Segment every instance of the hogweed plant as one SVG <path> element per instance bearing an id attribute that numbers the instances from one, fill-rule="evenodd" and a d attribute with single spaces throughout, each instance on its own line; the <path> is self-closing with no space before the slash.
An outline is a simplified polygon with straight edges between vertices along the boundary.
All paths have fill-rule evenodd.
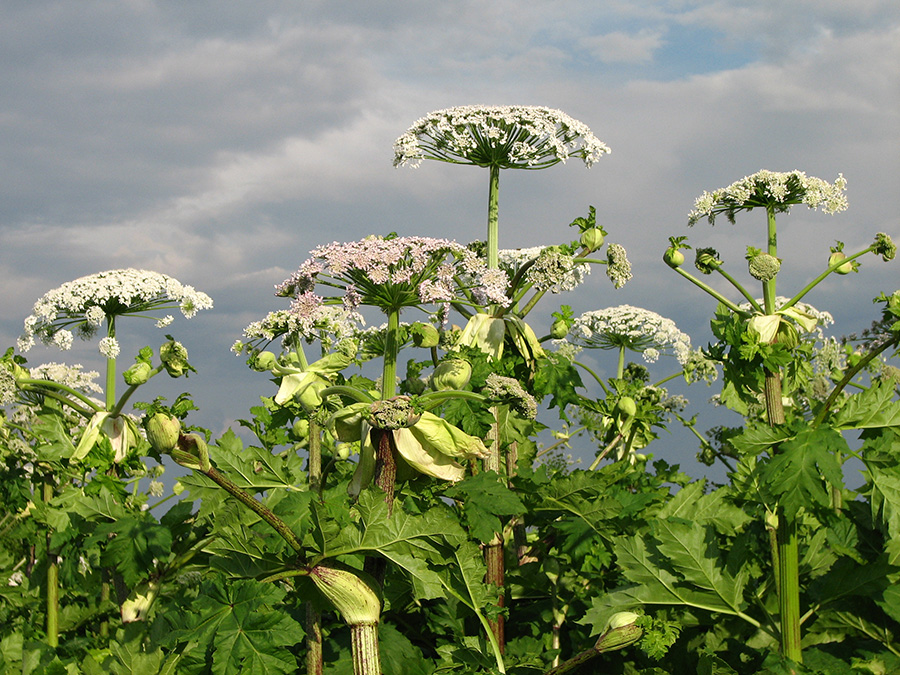
<path id="1" fill-rule="evenodd" d="M 137 389 L 164 370 L 176 378 L 190 371 L 186 349 L 171 337 L 158 349 L 159 364 L 153 365 L 154 351 L 148 347 L 141 349 L 133 365 L 122 373 L 127 389 L 117 398 L 117 359 L 121 350 L 117 335 L 118 324 L 126 317 L 152 319 L 158 328 L 165 328 L 174 321 L 172 314 L 158 314 L 177 309 L 188 319 L 213 305 L 209 296 L 164 274 L 138 269 L 119 269 L 81 277 L 48 292 L 34 303 L 33 313 L 25 319 L 23 333 L 16 346 L 24 353 L 33 347 L 36 339 L 64 350 L 70 349 L 76 336 L 87 341 L 102 333 L 97 346 L 106 363 L 105 385 L 102 389 L 86 380 L 80 366 L 72 368 L 53 364 L 27 371 L 19 365 L 21 358 L 7 353 L 4 378 L 15 383 L 15 398 L 45 412 L 39 427 L 18 426 L 18 431 L 26 437 L 33 433 L 38 439 L 45 429 L 55 428 L 57 434 L 70 437 L 63 441 L 63 450 L 34 458 L 43 475 L 34 477 L 42 483 L 35 494 L 49 511 L 57 493 L 83 492 L 93 470 L 117 476 L 122 472 L 139 470 L 135 452 L 143 439 L 135 421 L 124 413 L 125 406 Z M 61 534 L 50 529 L 47 536 L 46 565 L 46 643 L 55 648 L 59 640 L 59 557 L 52 542 Z M 100 603 L 110 600 L 110 583 L 102 582 Z M 124 598 L 120 603 L 124 617 L 129 610 Z M 100 401 L 89 394 L 103 394 Z M 103 620 L 100 632 L 108 630 Z M 66 486 L 73 478 L 76 486 Z"/>
<path id="2" fill-rule="evenodd" d="M 635 457 L 634 452 L 646 447 L 656 436 L 651 427 L 663 426 L 668 418 L 684 409 L 687 402 L 682 396 L 670 396 L 661 385 L 681 375 L 687 383 L 703 380 L 710 384 L 718 375 L 714 364 L 704 357 L 699 350 L 692 350 L 689 336 L 678 329 L 673 321 L 654 312 L 637 307 L 623 305 L 600 310 L 590 310 L 575 318 L 569 306 L 565 306 L 558 312 L 550 336 L 555 351 L 589 374 L 602 390 L 606 400 L 581 399 L 581 421 L 601 443 L 600 450 L 589 469 L 594 471 L 613 449 L 618 460 L 628 457 L 633 463 Z M 614 374 L 607 382 L 578 357 L 584 349 L 615 351 L 617 356 Z M 650 385 L 648 368 L 635 363 L 626 364 L 626 356 L 629 352 L 641 355 L 645 363 L 654 364 L 665 354 L 673 356 L 681 368 L 677 371 Z"/>
<path id="3" fill-rule="evenodd" d="M 814 511 L 825 504 L 807 503 L 798 499 L 795 471 L 806 471 L 805 497 L 822 498 L 822 480 L 832 486 L 830 504 L 840 511 L 841 464 L 849 453 L 837 429 L 850 427 L 826 422 L 834 412 L 830 405 L 814 411 L 814 420 L 802 415 L 802 408 L 789 406 L 799 382 L 809 378 L 812 343 L 808 337 L 831 317 L 800 301 L 831 274 L 853 271 L 848 265 L 869 252 L 891 261 L 896 249 L 888 236 L 880 233 L 869 247 L 847 258 L 841 243 L 830 251 L 824 271 L 789 299 L 776 296 L 777 279 L 783 263 L 778 247 L 776 216 L 800 205 L 834 214 L 847 208 L 842 175 L 832 184 L 797 171 L 786 173 L 760 171 L 727 187 L 700 195 L 688 219 L 691 226 L 705 217 L 712 225 L 721 214 L 734 224 L 738 213 L 764 209 L 767 229 L 763 248 L 747 246 L 748 273 L 762 285 L 762 300 L 725 270 L 725 263 L 714 249 L 696 248 L 696 267 L 702 274 L 721 274 L 745 300 L 742 305 L 726 297 L 683 269 L 685 237 L 674 237 L 663 258 L 671 268 L 720 301 L 712 329 L 721 342 L 710 349 L 711 356 L 724 363 L 725 385 L 722 401 L 747 415 L 755 401 L 762 400 L 770 441 L 764 445 L 770 459 L 757 463 L 753 475 L 766 499 L 767 525 L 772 533 L 772 562 L 778 598 L 778 632 L 783 656 L 795 662 L 802 662 L 800 625 L 810 614 L 800 615 L 800 560 L 798 556 L 798 528 L 804 511 Z M 833 400 L 842 393 L 849 380 L 842 379 L 835 385 Z M 891 339 L 881 349 L 891 346 Z"/>

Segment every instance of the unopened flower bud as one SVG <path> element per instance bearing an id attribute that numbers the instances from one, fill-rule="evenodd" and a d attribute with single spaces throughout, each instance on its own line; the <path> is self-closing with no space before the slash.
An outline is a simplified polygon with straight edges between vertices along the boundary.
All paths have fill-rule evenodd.
<path id="1" fill-rule="evenodd" d="M 168 374 L 172 377 L 176 378 L 182 376 L 191 369 L 188 363 L 188 353 L 185 347 L 180 343 L 174 340 L 171 340 L 161 346 L 159 352 L 160 358 Z"/>
<path id="2" fill-rule="evenodd" d="M 293 423 L 290 435 L 295 441 L 303 441 L 307 439 L 309 435 L 309 420 L 305 418 L 300 418 Z"/>
<path id="3" fill-rule="evenodd" d="M 580 242 L 582 246 L 590 252 L 598 249 L 603 245 L 605 238 L 603 231 L 599 228 L 590 228 L 581 233 Z"/>
<path id="4" fill-rule="evenodd" d="M 562 339 L 568 334 L 569 328 L 568 323 L 562 319 L 556 319 L 551 326 L 550 334 L 553 339 Z"/>
<path id="5" fill-rule="evenodd" d="M 269 371 L 276 365 L 277 359 L 276 355 L 270 351 L 261 351 L 254 357 L 251 365 L 252 369 L 258 372 L 264 372 Z"/>
<path id="6" fill-rule="evenodd" d="M 641 638 L 643 631 L 636 623 L 638 615 L 632 612 L 620 612 L 612 616 L 606 628 L 593 647 L 599 652 L 616 651 L 635 643 Z"/>
<path id="7" fill-rule="evenodd" d="M 179 420 L 164 413 L 159 412 L 152 415 L 146 423 L 147 438 L 152 448 L 159 453 L 170 453 L 177 445 L 181 429 L 181 424 Z"/>
<path id="8" fill-rule="evenodd" d="M 712 248 L 697 248 L 696 253 L 695 266 L 702 274 L 710 274 L 716 269 L 721 266 L 723 261 L 719 257 L 718 252 Z"/>
<path id="9" fill-rule="evenodd" d="M 448 390 L 459 390 L 467 385 L 472 374 L 472 368 L 469 363 L 461 359 L 452 359 L 443 362 L 438 365 L 433 372 L 430 380 L 431 388 L 437 391 Z"/>
<path id="10" fill-rule="evenodd" d="M 440 338 L 440 333 L 433 325 L 421 322 L 416 322 L 409 328 L 413 343 L 418 347 L 427 348 L 435 347 L 439 344 Z"/>
<path id="11" fill-rule="evenodd" d="M 859 264 L 855 261 L 849 261 L 841 264 L 833 271 L 838 274 L 845 275 L 858 270 Z M 846 255 L 840 251 L 836 251 L 831 254 L 828 261 L 829 268 L 846 259 Z"/>
<path id="12" fill-rule="evenodd" d="M 123 373 L 123 377 L 126 383 L 130 386 L 135 386 L 145 384 L 150 378 L 153 369 L 151 365 L 145 362 L 139 362 L 134 364 Z"/>
<path id="13" fill-rule="evenodd" d="M 684 254 L 679 250 L 673 246 L 667 248 L 663 257 L 664 262 L 670 267 L 674 269 L 680 267 L 685 261 Z"/>
<path id="14" fill-rule="evenodd" d="M 620 413 L 622 417 L 628 419 L 632 418 L 636 415 L 637 409 L 636 403 L 632 397 L 628 396 L 624 396 L 619 399 L 616 407 L 618 412 Z"/>

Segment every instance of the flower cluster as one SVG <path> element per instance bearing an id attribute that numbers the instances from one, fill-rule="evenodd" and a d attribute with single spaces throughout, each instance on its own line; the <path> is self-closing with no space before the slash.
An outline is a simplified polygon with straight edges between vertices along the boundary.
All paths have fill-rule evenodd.
<path id="1" fill-rule="evenodd" d="M 515 379 L 491 373 L 487 376 L 483 392 L 488 398 L 500 401 L 507 404 L 526 418 L 535 419 L 537 412 L 537 402 L 533 395 L 526 391 L 520 382 Z"/>
<path id="2" fill-rule="evenodd" d="M 617 349 L 623 348 L 640 353 L 646 362 L 655 362 L 661 353 L 671 350 L 680 364 L 685 364 L 691 356 L 690 337 L 679 330 L 674 322 L 654 312 L 642 308 L 625 305 L 586 312 L 574 321 L 565 340 L 584 348 Z"/>
<path id="3" fill-rule="evenodd" d="M 611 243 L 607 248 L 607 268 L 606 273 L 616 289 L 623 287 L 627 281 L 632 278 L 631 265 L 627 258 L 626 251 L 624 247 L 619 244 Z"/>
<path id="4" fill-rule="evenodd" d="M 475 253 L 454 241 L 423 237 L 387 237 L 371 236 L 356 242 L 331 244 L 314 249 L 310 256 L 290 278 L 276 287 L 276 294 L 295 298 L 290 311 L 301 330 L 309 330 L 322 317 L 321 310 L 324 305 L 342 304 L 349 312 L 361 305 L 374 306 L 386 312 L 427 304 L 446 304 L 462 299 L 456 280 L 464 276 L 473 279 L 473 288 L 463 290 L 496 302 L 505 301 L 508 281 L 504 273 L 488 269 Z M 315 294 L 316 284 L 343 290 L 341 298 L 323 297 Z"/>
<path id="5" fill-rule="evenodd" d="M 565 253 L 552 245 L 527 248 L 500 250 L 498 255 L 500 267 L 514 277 L 525 265 L 530 264 L 524 275 L 524 281 L 538 290 L 550 290 L 553 294 L 572 290 L 582 283 L 591 270 L 588 263 L 575 263 L 575 257 Z"/>
<path id="6" fill-rule="evenodd" d="M 244 352 L 250 353 L 261 350 L 277 338 L 281 338 L 283 347 L 288 348 L 295 346 L 299 338 L 309 342 L 319 339 L 327 351 L 342 340 L 353 336 L 360 325 L 364 325 L 364 319 L 359 313 L 340 306 L 320 306 L 314 311 L 312 320 L 301 323 L 298 319 L 298 315 L 288 310 L 279 310 L 268 313 L 263 319 L 250 323 L 243 331 L 244 340 L 236 340 L 231 349 L 237 356 Z"/>
<path id="7" fill-rule="evenodd" d="M 74 328 L 81 338 L 90 338 L 104 321 L 112 321 L 115 317 L 129 315 L 143 315 L 153 311 L 178 307 L 186 318 L 192 318 L 199 310 L 211 308 L 213 303 L 209 296 L 166 275 L 151 271 L 132 269 L 121 269 L 103 272 L 76 279 L 48 292 L 35 303 L 32 314 L 25 319 L 24 332 L 17 344 L 20 351 L 28 351 L 34 344 L 36 335 L 44 344 L 52 344 L 64 350 L 71 348 L 74 335 L 70 329 Z M 118 347 L 111 335 L 109 340 L 101 345 L 104 355 L 118 353 Z M 156 324 L 161 328 L 171 322 L 171 316 L 165 316 Z"/>
<path id="8" fill-rule="evenodd" d="M 102 393 L 103 389 L 95 381 L 99 376 L 98 371 L 85 371 L 81 364 L 70 365 L 53 362 L 49 362 L 29 369 L 31 379 L 43 379 L 55 382 L 86 393 Z"/>
<path id="9" fill-rule="evenodd" d="M 394 144 L 394 166 L 398 167 L 406 164 L 415 167 L 424 159 L 489 167 L 531 169 L 540 169 L 565 161 L 568 157 L 577 156 L 589 167 L 603 155 L 610 152 L 609 148 L 595 137 L 587 126 L 558 110 L 532 106 L 461 106 L 432 112 L 415 122 Z"/>
<path id="10" fill-rule="evenodd" d="M 758 207 L 770 208 L 777 212 L 787 212 L 792 205 L 804 204 L 811 208 L 820 208 L 826 213 L 835 213 L 847 209 L 847 200 L 845 195 L 846 181 L 840 173 L 832 185 L 819 178 L 805 176 L 804 172 L 794 171 L 785 173 L 762 170 L 727 187 L 710 192 L 704 192 L 695 202 L 694 208 L 689 215 L 689 226 L 704 218 L 714 225 L 716 216 L 723 213 L 733 225 L 736 213 Z"/>

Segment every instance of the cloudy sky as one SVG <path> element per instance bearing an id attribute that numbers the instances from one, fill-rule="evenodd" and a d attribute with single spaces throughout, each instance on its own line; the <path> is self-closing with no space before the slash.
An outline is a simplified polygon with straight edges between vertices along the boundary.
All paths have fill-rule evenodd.
<path id="1" fill-rule="evenodd" d="M 755 212 L 732 225 L 685 227 L 695 197 L 760 170 L 801 170 L 832 182 L 840 172 L 848 179 L 849 211 L 831 216 L 801 208 L 780 220 L 783 289 L 789 294 L 820 272 L 835 238 L 856 251 L 882 231 L 900 239 L 900 9 L 895 0 L 747 0 L 630 2 L 573 0 L 539 2 L 306 0 L 241 2 L 134 0 L 35 1 L 4 4 L 0 17 L 0 345 L 12 346 L 34 301 L 48 290 L 79 276 L 113 268 L 136 267 L 167 273 L 212 295 L 217 308 L 169 327 L 188 347 L 199 373 L 184 381 L 159 383 L 147 396 L 193 391 L 202 410 L 195 420 L 221 432 L 272 387 L 227 350 L 246 324 L 286 304 L 271 292 L 319 244 L 388 232 L 451 237 L 463 242 L 484 237 L 488 174 L 480 169 L 427 162 L 417 169 L 392 168 L 392 141 L 428 111 L 463 104 L 525 104 L 559 108 L 588 125 L 613 151 L 589 170 L 575 161 L 540 172 L 504 172 L 501 181 L 501 248 L 549 244 L 569 238 L 568 223 L 594 205 L 601 223 L 628 250 L 636 278 L 615 292 L 599 269 L 572 297 L 546 299 L 533 316 L 539 326 L 563 300 L 580 311 L 620 304 L 640 305 L 674 319 L 699 344 L 706 343 L 713 304 L 659 261 L 669 235 L 689 234 L 691 243 L 718 247 L 735 273 L 742 273 L 745 245 L 764 246 L 764 218 Z M 828 280 L 808 301 L 835 314 L 837 335 L 864 327 L 873 317 L 871 297 L 900 287 L 900 267 L 870 258 L 860 274 Z M 70 355 L 37 348 L 28 354 L 30 363 L 65 359 L 100 368 L 95 347 L 78 344 Z M 163 339 L 143 324 L 125 351 Z M 696 449 L 675 447 L 669 459 L 688 460 Z"/>

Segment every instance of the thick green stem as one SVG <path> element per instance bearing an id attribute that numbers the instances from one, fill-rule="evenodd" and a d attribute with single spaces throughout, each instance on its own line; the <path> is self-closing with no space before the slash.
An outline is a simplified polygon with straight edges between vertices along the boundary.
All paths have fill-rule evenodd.
<path id="1" fill-rule="evenodd" d="M 50 545 L 51 532 L 48 531 L 46 537 L 47 570 L 46 575 L 46 642 L 51 648 L 56 648 L 59 643 L 59 566 L 57 557 L 52 551 Z M 52 476 L 46 475 L 42 487 L 42 500 L 49 504 L 53 497 L 54 488 Z"/>
<path id="2" fill-rule="evenodd" d="M 767 214 L 767 251 L 769 255 L 777 258 L 777 229 L 774 209 L 771 205 L 766 208 Z M 764 306 L 766 314 L 774 314 L 775 310 L 776 286 L 776 279 L 774 278 L 763 282 L 763 292 Z"/>
<path id="3" fill-rule="evenodd" d="M 777 511 L 776 539 L 777 555 L 775 570 L 779 600 L 779 613 L 781 632 L 781 646 L 783 656 L 799 663 L 803 661 L 800 638 L 799 586 L 799 569 L 798 546 L 795 520 L 788 517 L 783 508 L 779 507 Z M 770 426 L 784 424 L 785 420 L 780 373 L 765 369 L 765 396 L 768 422 Z"/>
<path id="4" fill-rule="evenodd" d="M 777 541 L 779 564 L 778 571 L 780 591 L 779 605 L 780 611 L 781 637 L 782 655 L 798 663 L 802 662 L 800 629 L 799 588 L 799 566 L 798 545 L 795 521 L 787 518 L 783 509 L 779 509 L 778 516 Z"/>
<path id="5" fill-rule="evenodd" d="M 378 644 L 378 631 L 377 624 L 360 624 L 351 626 L 354 675 L 378 675 L 382 674 Z"/>
<path id="6" fill-rule="evenodd" d="M 105 411 L 111 411 L 115 408 L 116 394 L 116 357 L 108 357 L 106 365 L 105 409 Z M 113 317 L 108 317 L 107 337 L 111 338 L 115 338 L 115 323 Z"/>
<path id="7" fill-rule="evenodd" d="M 321 626 L 321 613 L 310 603 L 306 604 L 306 669 L 307 675 L 323 675 L 324 669 L 324 647 Z M 311 419 L 309 423 L 308 449 L 309 453 L 308 469 L 309 490 L 321 496 L 322 482 L 321 437 L 321 430 L 319 424 Z"/>
<path id="8" fill-rule="evenodd" d="M 400 309 L 393 309 L 387 313 L 388 320 L 385 341 L 385 347 L 383 359 L 382 384 L 382 399 L 386 400 L 396 396 L 397 359 L 399 349 L 398 338 L 400 323 Z"/>
<path id="9" fill-rule="evenodd" d="M 616 375 L 617 379 L 622 379 L 624 374 L 625 360 L 625 347 L 620 345 L 618 356 L 617 369 L 617 373 Z"/>
<path id="10" fill-rule="evenodd" d="M 767 421 L 770 426 L 780 425 L 785 423 L 785 416 L 783 404 L 781 377 L 780 373 L 771 371 L 766 368 L 764 372 L 765 376 L 764 390 L 767 415 Z"/>
<path id="11" fill-rule="evenodd" d="M 499 588 L 498 606 L 502 608 L 504 604 L 504 593 L 503 589 L 505 581 L 504 552 L 502 533 L 498 532 L 484 548 L 484 558 L 487 570 L 485 582 Z M 490 444 L 488 457 L 484 461 L 484 471 L 493 471 L 501 476 L 499 420 L 499 407 L 492 407 L 493 421 L 489 434 Z M 500 654 L 505 653 L 505 622 L 502 613 L 494 620 L 489 620 L 491 631 L 497 643 Z"/>
<path id="12" fill-rule="evenodd" d="M 499 265 L 499 187 L 499 182 L 500 170 L 499 166 L 492 165 L 489 169 L 490 173 L 488 208 L 487 256 L 487 266 L 491 269 L 496 269 Z"/>

